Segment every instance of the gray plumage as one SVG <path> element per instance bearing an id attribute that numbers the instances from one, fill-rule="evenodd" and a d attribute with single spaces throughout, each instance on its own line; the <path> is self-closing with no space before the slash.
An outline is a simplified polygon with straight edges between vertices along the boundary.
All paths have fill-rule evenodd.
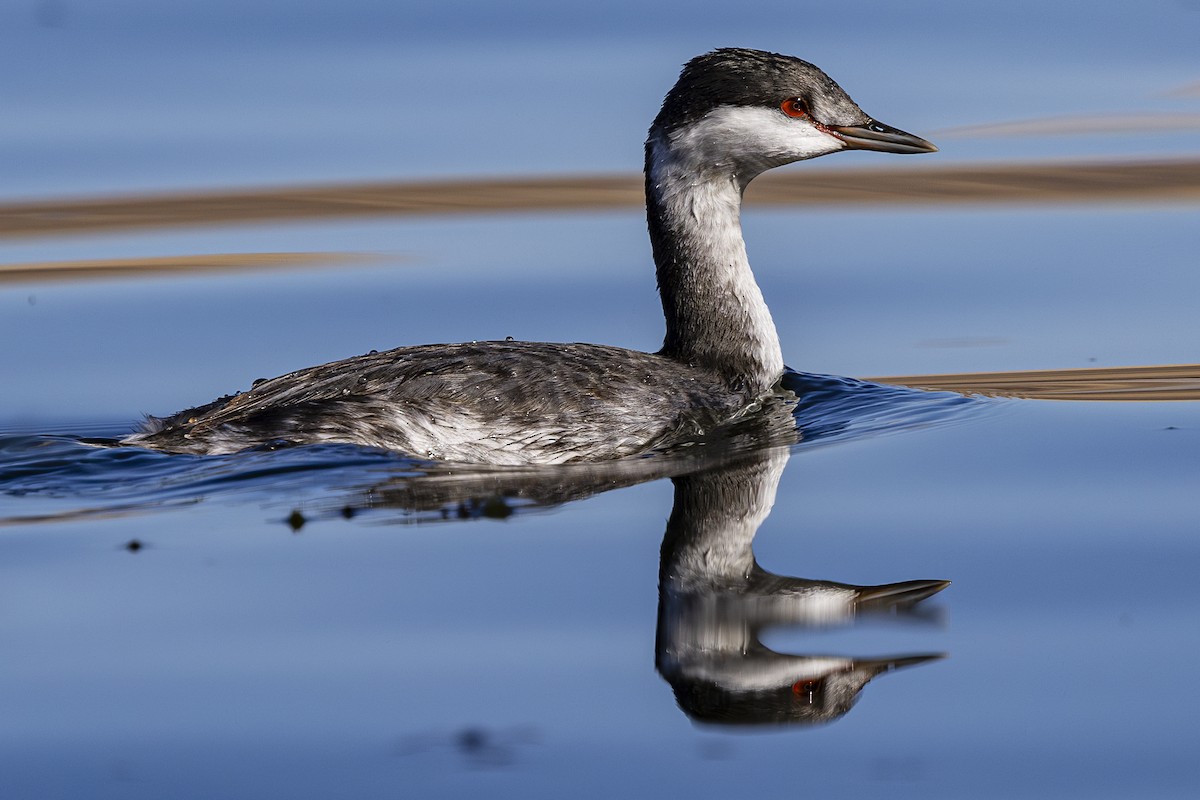
<path id="1" fill-rule="evenodd" d="M 600 345 L 497 341 L 462 344 L 404 347 L 309 368 L 259 383 L 251 390 L 160 420 L 151 420 L 149 429 L 137 437 L 137 444 L 174 452 L 223 453 L 280 441 L 292 443 L 347 442 L 396 450 L 421 457 L 470 463 L 559 463 L 617 458 L 697 439 L 714 426 L 736 415 L 745 399 L 734 392 L 713 393 L 716 375 L 651 354 Z"/>

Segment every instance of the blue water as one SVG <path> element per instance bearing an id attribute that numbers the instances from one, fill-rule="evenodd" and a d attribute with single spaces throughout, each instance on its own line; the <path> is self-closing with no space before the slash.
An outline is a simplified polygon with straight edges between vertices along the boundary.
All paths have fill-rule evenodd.
<path id="1" fill-rule="evenodd" d="M 1186 794 L 1197 784 L 1189 741 L 1195 685 L 1185 667 L 1196 654 L 1191 579 L 1198 551 L 1193 497 L 1197 418 L 1195 405 L 1052 404 L 974 401 L 964 416 L 937 405 L 921 425 L 800 449 L 787 467 L 773 511 L 754 541 L 758 562 L 772 573 L 864 584 L 925 578 L 954 580 L 921 624 L 767 631 L 766 644 L 781 652 L 878 656 L 933 652 L 949 658 L 876 678 L 842 721 L 808 730 L 732 731 L 690 724 L 653 668 L 660 536 L 671 502 L 671 484 L 661 480 L 603 493 L 544 514 L 517 504 L 513 516 L 412 526 L 422 516 L 362 502 L 346 485 L 420 474 L 398 458 L 305 447 L 232 460 L 133 454 L 107 474 L 132 485 L 94 497 L 96 474 L 14 482 L 30 494 L 5 498 L 5 509 L 108 508 L 112 512 L 7 527 L 3 537 L 5 782 L 14 796 L 71 794 L 84 784 L 94 796 L 392 793 L 418 786 L 422 794 L 531 794 L 681 791 L 708 796 L 739 789 L 749 773 L 766 788 L 801 782 L 813 790 L 1000 795 Z M 163 484 L 157 508 L 126 507 L 125 496 L 148 492 L 147 474 Z M 71 444 L 55 440 L 46 446 L 69 461 Z M 297 531 L 288 519 L 297 509 L 306 518 Z"/>
<path id="2" fill-rule="evenodd" d="M 119 437 L 145 413 L 166 414 L 301 366 L 399 344 L 497 338 L 596 341 L 653 350 L 663 334 L 643 224 L 636 213 L 285 224 L 0 241 L 3 262 L 290 250 L 374 252 L 378 262 L 256 275 L 0 285 L 0 797 L 579 797 L 834 794 L 909 797 L 1195 797 L 1200 785 L 1194 754 L 1197 656 L 1200 404 L 970 400 L 817 377 L 1196 362 L 1195 207 L 1113 205 L 1052 208 L 747 210 L 748 249 L 792 364 L 811 388 L 796 416 L 804 441 L 770 457 L 788 461 L 752 547 L 760 568 L 779 576 L 862 585 L 918 580 L 953 581 L 910 615 L 766 628 L 760 641 L 776 653 L 867 658 L 940 653 L 947 657 L 877 676 L 841 718 L 817 725 L 733 729 L 691 721 L 656 668 L 663 536 L 676 497 L 672 480 L 646 475 L 467 474 L 384 453 L 325 446 L 199 459 L 89 446 L 76 437 Z M 1058 115 L 1196 111 L 1198 11 L 1193 4 L 1010 4 L 990 9 L 940 2 L 803 8 L 793 4 L 464 4 L 435 11 L 386 2 L 95 4 L 47 0 L 0 8 L 0 65 L 8 77 L 0 136 L 0 197 L 22 198 L 380 178 L 638 170 L 645 128 L 681 62 L 706 48 L 734 43 L 795 53 L 827 68 L 871 114 L 943 146 L 928 162 L 849 153 L 820 167 L 1196 154 L 1195 131 L 1032 138 L 939 138 L 939 128 Z M 664 470 L 674 474 L 738 468 L 693 463 Z"/>

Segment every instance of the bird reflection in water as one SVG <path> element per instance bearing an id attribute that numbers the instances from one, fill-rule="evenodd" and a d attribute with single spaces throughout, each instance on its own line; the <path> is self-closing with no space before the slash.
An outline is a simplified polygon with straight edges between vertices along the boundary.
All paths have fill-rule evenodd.
<path id="1" fill-rule="evenodd" d="M 696 722 L 736 725 L 826 723 L 847 713 L 866 684 L 881 673 L 938 659 L 938 654 L 859 658 L 831 655 L 786 655 L 770 649 L 760 641 L 760 631 L 771 626 L 823 627 L 851 622 L 860 614 L 872 612 L 910 613 L 916 604 L 945 588 L 949 581 L 921 580 L 875 586 L 861 586 L 775 575 L 759 567 L 750 548 L 757 530 L 769 514 L 788 453 L 778 449 L 741 464 L 674 478 L 674 505 L 662 546 L 656 655 L 657 671 L 671 684 L 680 707 Z"/>

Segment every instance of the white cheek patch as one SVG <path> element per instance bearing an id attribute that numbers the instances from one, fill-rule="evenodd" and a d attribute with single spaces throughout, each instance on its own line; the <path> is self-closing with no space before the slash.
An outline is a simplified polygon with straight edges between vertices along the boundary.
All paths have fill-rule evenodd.
<path id="1" fill-rule="evenodd" d="M 789 118 L 779 110 L 761 107 L 723 106 L 712 111 L 698 122 L 674 132 L 671 137 L 671 148 L 677 157 L 683 157 L 695 168 L 706 171 L 716 168 L 731 168 L 746 180 L 768 169 L 788 163 L 832 153 L 845 148 L 845 143 L 836 136 L 817 127 L 810 120 Z"/>

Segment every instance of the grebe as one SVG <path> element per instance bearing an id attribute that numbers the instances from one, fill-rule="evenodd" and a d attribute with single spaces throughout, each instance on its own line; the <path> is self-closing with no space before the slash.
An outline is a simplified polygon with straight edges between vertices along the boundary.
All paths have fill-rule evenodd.
<path id="1" fill-rule="evenodd" d="M 908 154 L 937 151 L 930 142 L 873 120 L 821 69 L 797 58 L 756 50 L 727 47 L 689 60 L 652 124 L 644 150 L 648 226 L 667 329 L 662 349 L 652 354 L 603 345 L 502 341 L 403 347 L 316 366 L 257 383 L 250 390 L 162 419 L 152 417 L 122 443 L 173 452 L 219 455 L 261 445 L 338 442 L 389 449 L 433 460 L 480 464 L 549 464 L 610 460 L 683 445 L 752 412 L 771 395 L 785 368 L 775 326 L 748 263 L 739 220 L 742 192 L 754 177 L 770 168 L 851 148 Z"/>

